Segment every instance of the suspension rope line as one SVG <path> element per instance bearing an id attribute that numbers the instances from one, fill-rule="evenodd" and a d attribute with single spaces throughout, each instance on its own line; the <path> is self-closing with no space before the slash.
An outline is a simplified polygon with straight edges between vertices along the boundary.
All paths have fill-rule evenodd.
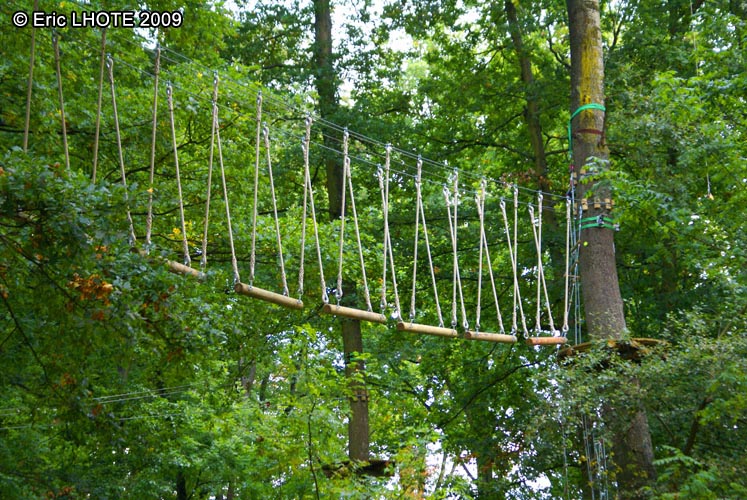
<path id="1" fill-rule="evenodd" d="M 346 206 L 346 182 L 348 173 L 349 159 L 348 151 L 349 143 L 349 134 L 346 128 L 343 133 L 343 173 L 341 199 L 341 206 L 340 223 L 338 253 L 338 267 L 337 282 L 335 292 L 335 298 L 339 307 L 343 294 L 343 262 L 344 242 L 345 222 L 347 213 Z"/>
<path id="2" fill-rule="evenodd" d="M 152 112 L 152 126 L 150 160 L 148 197 L 148 202 L 146 221 L 146 246 L 145 251 L 150 252 L 151 243 L 153 216 L 154 181 L 155 171 L 155 160 L 157 133 L 158 92 L 159 86 L 160 60 L 160 48 L 156 48 L 156 53 L 154 75 L 154 90 Z M 98 139 L 98 127 L 97 129 L 97 141 Z"/>
<path id="3" fill-rule="evenodd" d="M 113 112 L 119 164 L 120 166 L 121 178 L 124 189 L 124 196 L 126 207 L 126 215 L 129 226 L 129 243 L 134 246 L 136 242 L 133 219 L 131 215 L 127 185 L 121 137 L 116 100 L 116 96 L 113 69 L 113 59 L 109 55 L 107 58 L 107 66 L 110 85 Z"/>
<path id="4" fill-rule="evenodd" d="M 382 267 L 382 279 L 380 305 L 380 309 L 383 315 L 387 305 L 387 278 L 388 256 L 388 250 L 387 243 L 389 235 L 388 216 L 388 198 L 391 146 L 387 143 L 385 155 L 385 166 L 383 171 L 380 166 L 377 170 L 377 175 L 379 182 L 380 190 L 382 194 L 382 209 L 384 238 L 383 264 Z"/>
<path id="5" fill-rule="evenodd" d="M 350 158 L 348 156 L 344 166 L 347 171 L 346 175 L 347 179 L 347 186 L 350 192 L 350 200 L 354 226 L 356 237 L 361 271 L 364 290 L 364 297 L 367 307 L 367 311 L 372 312 L 373 308 L 372 307 L 365 265 L 358 218 L 354 195 Z M 344 185 L 342 189 L 346 189 Z"/>
<path id="6" fill-rule="evenodd" d="M 287 282 L 287 278 L 284 261 L 278 213 L 277 206 L 277 201 L 274 184 L 274 178 L 272 170 L 271 152 L 269 130 L 266 124 L 263 128 L 263 134 L 267 165 L 268 174 L 271 194 L 274 221 L 276 236 L 276 242 L 278 250 L 278 257 L 281 275 L 283 290 L 283 295 L 288 296 L 289 294 Z"/>
<path id="7" fill-rule="evenodd" d="M 305 249 L 308 209 L 307 209 L 309 194 L 306 178 L 309 162 L 309 155 L 307 143 L 310 139 L 310 117 L 307 116 L 305 134 L 301 144 L 303 153 L 304 171 L 304 183 L 302 211 L 302 227 L 301 234 L 300 255 L 299 272 L 298 279 L 297 295 L 300 301 L 304 293 L 305 255 Z"/>
<path id="8" fill-rule="evenodd" d="M 58 91 L 59 98 L 60 112 L 62 131 L 62 135 L 66 169 L 69 170 L 70 166 L 69 150 L 67 136 L 67 131 L 62 84 L 60 61 L 59 40 L 56 30 L 53 30 L 52 37 L 54 52 Z"/>
<path id="9" fill-rule="evenodd" d="M 419 226 L 420 216 L 421 212 L 420 208 L 422 201 L 421 186 L 422 160 L 419 156 L 417 166 L 417 175 L 415 183 L 416 189 L 416 207 L 415 230 L 413 254 L 413 264 L 410 311 L 409 316 L 411 322 L 414 321 L 416 313 L 417 270 L 418 260 Z M 441 317 L 439 319 L 439 326 L 443 326 Z M 436 297 L 439 295 L 435 292 Z"/>
<path id="10" fill-rule="evenodd" d="M 28 143 L 30 128 L 31 103 L 33 86 L 33 77 L 35 62 L 36 29 L 33 26 L 31 33 L 30 59 L 29 68 L 29 73 L 27 87 L 26 112 L 23 142 L 23 151 L 28 152 Z M 38 0 L 34 0 L 34 12 L 38 11 Z"/>
<path id="11" fill-rule="evenodd" d="M 569 197 L 566 201 L 566 230 L 565 261 L 564 284 L 564 298 L 562 335 L 566 336 L 569 329 L 569 325 L 568 321 L 569 317 L 569 295 L 570 251 L 571 229 L 571 200 Z"/>
<path id="12" fill-rule="evenodd" d="M 256 103 L 256 129 L 255 152 L 254 174 L 253 195 L 252 225 L 251 240 L 250 263 L 250 269 L 249 286 L 252 287 L 255 276 L 256 254 L 257 219 L 258 217 L 258 190 L 260 154 L 261 136 L 261 130 L 262 108 L 263 98 L 261 92 L 257 94 Z"/>
<path id="13" fill-rule="evenodd" d="M 208 172 L 206 193 L 205 212 L 200 263 L 202 273 L 205 273 L 207 266 L 207 252 L 208 240 L 209 222 L 212 187 L 213 166 L 214 161 L 215 138 L 218 125 L 218 109 L 217 102 L 218 96 L 219 78 L 217 72 L 214 75 L 212 101 L 211 126 L 211 134 L 208 164 Z"/>
<path id="14" fill-rule="evenodd" d="M 219 118 L 216 112 L 215 119 L 215 135 L 217 146 L 218 156 L 225 207 L 226 217 L 231 255 L 232 268 L 234 277 L 234 287 L 240 283 L 240 278 L 233 234 L 229 199 L 222 150 L 222 144 L 220 134 Z"/>
<path id="15" fill-rule="evenodd" d="M 529 335 L 523 310 L 518 279 L 517 270 L 516 254 L 514 249 L 516 245 L 511 243 L 511 232 L 509 226 L 505 201 L 501 198 L 500 205 L 503 218 L 509 253 L 512 267 L 514 296 L 514 308 L 512 318 L 512 334 L 518 333 L 517 315 L 517 308 L 520 314 L 524 335 Z"/>
<path id="16" fill-rule="evenodd" d="M 100 68 L 96 118 L 93 151 L 92 183 L 96 183 L 97 177 L 98 156 L 100 132 L 100 126 L 102 111 L 102 103 L 103 93 L 104 75 L 106 60 L 106 28 L 102 28 L 101 39 Z M 146 242 L 149 242 L 149 233 L 146 237 Z M 156 68 L 156 82 L 158 71 Z"/>
<path id="17" fill-rule="evenodd" d="M 485 229 L 485 202 L 487 195 L 487 184 L 484 179 L 481 184 L 481 189 L 480 194 L 476 198 L 477 207 L 480 224 L 480 255 L 478 277 L 478 296 L 477 301 L 475 330 L 478 334 L 480 330 L 481 308 L 481 297 L 483 266 L 483 248 L 487 265 L 492 291 L 497 318 L 500 330 L 500 334 L 505 334 L 505 328 L 499 303 L 497 289 L 494 276 L 487 237 Z"/>
<path id="18" fill-rule="evenodd" d="M 453 191 L 450 191 L 449 187 L 445 185 L 443 191 L 446 201 L 450 235 L 452 246 L 453 262 L 452 317 L 451 325 L 455 330 L 459 323 L 457 313 L 458 308 L 460 308 L 463 328 L 468 331 L 469 326 L 466 315 L 458 258 L 458 215 L 459 193 L 458 172 L 454 170 L 453 179 Z"/>
<path id="19" fill-rule="evenodd" d="M 175 169 L 178 197 L 180 218 L 182 237 L 182 243 L 184 258 L 184 263 L 187 267 L 191 265 L 191 261 L 187 236 L 183 199 L 183 195 L 178 157 L 178 148 L 176 138 L 173 99 L 173 91 L 170 82 L 167 86 L 168 107 L 171 131 L 172 146 L 174 154 Z"/>
<path id="20" fill-rule="evenodd" d="M 411 301 L 410 321 L 414 323 L 415 313 L 416 280 L 417 254 L 417 240 L 419 232 L 418 225 L 418 219 L 422 224 L 422 229 L 428 261 L 437 314 L 440 328 L 444 327 L 443 313 L 441 308 L 437 285 L 435 274 L 429 236 L 422 197 L 422 162 L 416 177 L 416 213 L 416 230 L 415 235 L 416 243 L 414 255 L 413 274 L 413 281 Z M 393 260 L 390 255 L 390 260 Z"/>
<path id="21" fill-rule="evenodd" d="M 394 262 L 388 216 L 389 212 L 389 195 L 391 147 L 387 144 L 387 152 L 385 162 L 384 171 L 379 170 L 379 180 L 382 199 L 382 208 L 384 219 L 384 263 L 381 305 L 383 314 L 387 304 L 386 295 L 386 281 L 387 257 L 392 269 L 391 276 L 392 286 L 395 302 L 395 319 L 402 321 L 402 311 L 396 278 L 396 274 Z"/>
<path id="22" fill-rule="evenodd" d="M 306 126 L 303 147 L 304 157 L 304 175 L 305 179 L 304 196 L 304 214 L 306 213 L 306 200 L 308 194 L 309 206 L 311 213 L 320 278 L 321 296 L 324 304 L 328 304 L 329 300 L 324 272 L 323 262 L 315 208 L 313 187 L 311 179 L 309 158 L 311 139 L 311 127 L 314 119 L 309 115 L 306 119 L 305 124 Z M 303 284 L 303 267 L 299 275 L 299 287 L 302 292 Z M 305 229 L 305 221 L 302 229 Z M 305 232 L 303 239 L 305 238 Z"/>
<path id="23" fill-rule="evenodd" d="M 541 297 L 540 292 L 544 292 L 545 308 L 547 313 L 550 330 L 553 334 L 557 333 L 554 322 L 547 289 L 546 280 L 542 258 L 542 211 L 539 209 L 536 227 L 533 222 L 532 229 L 538 256 L 538 268 L 537 272 L 538 286 L 537 321 L 536 329 L 538 333 L 541 331 L 540 316 L 541 318 Z M 538 195 L 538 207 L 542 207 L 542 195 Z M 534 219 L 534 209 L 530 205 L 530 216 Z"/>

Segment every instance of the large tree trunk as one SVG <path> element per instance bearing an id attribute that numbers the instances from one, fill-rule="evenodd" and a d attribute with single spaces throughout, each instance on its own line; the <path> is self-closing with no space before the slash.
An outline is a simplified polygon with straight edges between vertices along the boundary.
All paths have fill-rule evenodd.
<path id="1" fill-rule="evenodd" d="M 582 231 L 579 261 L 586 323 L 591 339 L 619 339 L 627 331 L 615 260 L 614 233 L 611 229 L 594 227 Z M 567 0 L 571 49 L 571 113 L 586 104 L 604 104 L 604 69 L 599 6 L 598 0 Z M 640 498 L 640 489 L 655 480 L 651 439 L 645 412 L 639 408 L 623 409 L 606 407 L 604 413 L 605 424 L 613 431 L 613 460 L 617 473 L 616 478 L 622 499 Z M 573 160 L 577 170 L 595 163 L 600 169 L 604 167 L 610 155 L 604 140 L 605 112 L 598 109 L 587 109 L 579 114 L 572 122 Z M 594 190 L 594 197 L 610 197 L 592 182 L 578 184 L 578 197 L 582 199 L 589 190 Z M 591 204 L 584 217 L 607 216 L 609 211 L 603 206 L 595 210 Z M 637 385 L 637 379 L 629 382 Z"/>
<path id="2" fill-rule="evenodd" d="M 363 351 L 361 326 L 359 320 L 341 320 L 344 356 L 346 361 L 346 375 L 350 378 L 351 398 L 351 412 L 348 425 L 349 456 L 352 461 L 369 461 L 369 438 L 368 399 L 365 385 L 356 379 L 357 372 L 364 371 L 364 364 L 360 362 L 348 362 L 358 353 Z M 319 98 L 319 111 L 322 119 L 333 120 L 338 108 L 337 95 L 337 81 L 333 64 L 332 41 L 332 26 L 329 0 L 314 0 L 315 22 L 315 59 L 316 65 L 315 82 Z M 325 159 L 330 220 L 334 220 L 344 216 L 346 208 L 342 206 L 343 184 L 343 165 L 338 155 L 330 154 Z M 339 143 L 332 138 L 330 133 L 325 133 L 324 140 L 328 150 L 339 149 Z M 346 281 L 344 286 L 348 299 L 355 297 L 355 284 Z"/>

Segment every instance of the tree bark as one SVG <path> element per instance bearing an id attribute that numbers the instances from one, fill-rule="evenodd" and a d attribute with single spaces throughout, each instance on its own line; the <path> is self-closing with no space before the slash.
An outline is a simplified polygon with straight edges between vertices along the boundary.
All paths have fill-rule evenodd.
<path id="1" fill-rule="evenodd" d="M 591 339 L 621 339 L 627 330 L 615 259 L 614 233 L 611 229 L 594 227 L 582 230 L 579 262 L 586 323 Z M 604 104 L 604 69 L 599 6 L 598 0 L 567 0 L 571 51 L 571 113 L 586 104 Z M 646 413 L 635 406 L 629 409 L 606 409 L 603 416 L 605 423 L 613 432 L 613 460 L 617 473 L 616 477 L 621 499 L 639 498 L 641 489 L 654 481 L 653 451 Z M 576 169 L 606 168 L 609 152 L 604 139 L 605 112 L 597 109 L 587 109 L 578 114 L 572 122 L 573 160 Z M 611 195 L 593 182 L 578 184 L 578 199 L 593 191 L 594 197 L 607 198 Z M 589 203 L 589 209 L 582 217 L 608 216 L 609 211 L 607 207 L 596 208 Z M 629 383 L 637 384 L 635 379 Z"/>
<path id="2" fill-rule="evenodd" d="M 369 461 L 369 428 L 367 391 L 364 385 L 353 377 L 365 369 L 363 362 L 347 363 L 357 353 L 363 352 L 361 325 L 359 320 L 341 320 L 344 356 L 346 361 L 346 375 L 350 378 L 351 398 L 351 412 L 348 425 L 349 451 L 349 458 L 354 461 Z M 330 0 L 314 0 L 315 24 L 315 58 L 316 64 L 315 83 L 319 99 L 319 113 L 322 118 L 331 121 L 338 111 L 337 90 L 338 85 L 333 62 Z M 346 207 L 342 206 L 342 197 L 345 187 L 343 181 L 343 165 L 338 155 L 328 154 L 325 160 L 330 219 L 335 220 L 345 216 Z M 335 141 L 331 133 L 325 133 L 323 138 L 327 151 L 333 151 L 339 148 L 339 142 Z M 355 284 L 347 282 L 343 287 L 347 292 L 346 300 L 355 299 Z"/>

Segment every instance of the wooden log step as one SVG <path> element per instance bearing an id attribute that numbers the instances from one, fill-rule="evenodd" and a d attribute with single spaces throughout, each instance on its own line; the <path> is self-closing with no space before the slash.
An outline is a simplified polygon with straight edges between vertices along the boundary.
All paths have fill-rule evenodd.
<path id="1" fill-rule="evenodd" d="M 364 310 L 336 305 L 327 303 L 322 306 L 322 313 L 354 319 L 377 323 L 386 323 L 387 319 L 385 315 Z"/>
<path id="2" fill-rule="evenodd" d="M 176 274 L 189 275 L 193 276 L 199 279 L 204 277 L 203 273 L 196 269 L 190 267 L 184 264 L 169 260 L 166 261 L 169 271 Z"/>
<path id="3" fill-rule="evenodd" d="M 298 310 L 303 309 L 304 305 L 301 300 L 277 293 L 265 290 L 254 286 L 250 286 L 241 282 L 234 284 L 234 289 L 236 293 L 265 301 L 284 307 Z"/>
<path id="4" fill-rule="evenodd" d="M 494 342 L 503 343 L 513 343 L 517 342 L 517 337 L 514 335 L 492 333 L 471 331 L 466 331 L 464 337 L 465 339 L 472 340 L 477 340 Z"/>
<path id="5" fill-rule="evenodd" d="M 421 324 L 401 321 L 397 322 L 397 330 L 415 333 L 448 337 L 458 337 L 458 333 L 455 329 Z"/>
<path id="6" fill-rule="evenodd" d="M 525 340 L 527 345 L 533 346 L 542 345 L 561 345 L 567 342 L 567 337 L 530 337 Z"/>

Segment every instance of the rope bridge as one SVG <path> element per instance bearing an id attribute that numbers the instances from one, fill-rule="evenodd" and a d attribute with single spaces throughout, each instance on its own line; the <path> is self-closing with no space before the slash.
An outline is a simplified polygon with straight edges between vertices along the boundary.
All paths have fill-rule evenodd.
<path id="1" fill-rule="evenodd" d="M 148 162 L 143 243 L 137 238 L 142 221 L 133 216 L 139 197 L 126 189 L 126 217 L 130 244 L 145 256 L 157 253 L 153 230 L 160 193 L 175 188 L 179 226 L 173 232 L 181 246 L 181 259 L 165 260 L 170 271 L 202 279 L 209 271 L 208 258 L 220 239 L 227 243 L 235 293 L 297 311 L 320 301 L 322 314 L 393 325 L 402 332 L 512 344 L 522 337 L 528 345 L 556 345 L 565 343 L 577 288 L 575 273 L 578 230 L 574 229 L 573 199 L 529 190 L 454 169 L 356 133 L 303 111 L 303 105 L 289 104 L 229 76 L 225 90 L 218 72 L 213 72 L 212 86 L 197 92 L 180 81 L 202 79 L 206 71 L 182 76 L 171 70 L 166 86 L 161 82 L 164 62 L 173 67 L 168 51 L 152 50 L 153 67 L 145 71 L 108 54 L 105 30 L 101 35 L 93 156 L 92 182 L 97 183 L 100 169 L 102 119 L 112 122 L 119 179 L 125 188 L 134 168 L 125 161 L 141 152 L 135 145 L 149 132 Z M 122 127 L 122 97 L 118 95 L 117 79 L 135 76 L 153 83 L 150 95 L 135 96 L 152 102 L 148 125 Z M 331 157 L 341 165 L 341 204 L 344 214 L 330 223 L 320 224 L 318 167 Z M 66 167 L 70 164 L 59 36 L 51 35 Z M 565 222 L 564 241 L 550 250 L 544 234 L 543 212 L 550 210 Z M 195 138 L 179 137 L 179 120 L 185 133 L 195 134 L 196 123 L 203 119 L 209 123 L 207 152 L 194 146 Z M 35 47 L 32 43 L 23 149 L 28 149 Z M 202 217 L 195 215 L 194 203 L 184 203 L 198 188 L 204 193 Z M 202 220 L 200 243 L 189 237 L 194 220 Z M 241 213 L 249 202 L 248 218 L 232 219 L 232 207 Z M 554 308 L 550 292 L 560 289 L 561 298 Z M 563 257 L 552 261 L 556 269 L 545 268 L 551 253 Z M 342 299 L 358 295 L 357 284 L 362 292 L 357 304 Z M 173 164 L 173 172 L 167 175 L 158 165 Z M 158 151 L 166 149 L 171 159 L 158 158 Z M 298 277 L 296 289 L 291 292 L 290 276 Z M 167 119 L 160 107 L 165 92 Z M 215 204 L 223 204 L 217 221 Z M 162 180 L 172 176 L 175 187 Z M 199 265 L 192 263 L 193 254 L 199 256 Z M 105 88 L 111 100 L 105 106 Z M 250 142 L 251 154 L 242 148 Z M 128 104 L 135 94 L 127 92 Z M 261 261 L 271 254 L 273 262 Z"/>

